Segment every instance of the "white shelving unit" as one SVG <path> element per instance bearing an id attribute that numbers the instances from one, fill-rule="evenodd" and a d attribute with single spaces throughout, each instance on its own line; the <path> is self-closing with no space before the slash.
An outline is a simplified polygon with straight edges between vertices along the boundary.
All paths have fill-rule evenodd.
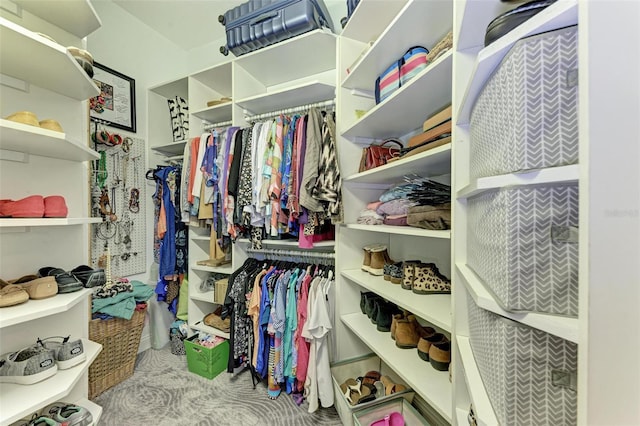
<path id="1" fill-rule="evenodd" d="M 251 114 L 259 114 L 289 108 L 295 107 L 323 100 L 335 99 L 335 85 L 328 84 L 318 81 L 313 81 L 298 85 L 290 86 L 275 91 L 244 98 L 237 101 L 236 104 Z"/>
<path id="2" fill-rule="evenodd" d="M 0 119 L 0 198 L 18 200 L 32 194 L 63 195 L 69 211 L 67 218 L 0 218 L 0 267 L 5 280 L 35 273 L 45 264 L 70 270 L 82 264 L 88 264 L 90 225 L 101 220 L 89 217 L 88 166 L 85 162 L 99 158 L 98 154 L 87 146 L 88 124 L 88 99 L 99 94 L 97 87 L 64 47 L 41 36 L 23 26 L 26 21 L 20 16 L 0 19 L 0 72 L 3 76 L 2 102 L 0 116 L 5 117 L 18 110 L 31 110 L 41 119 L 54 118 L 63 126 L 63 133 Z M 37 338 L 64 335 L 82 339 L 87 359 L 82 364 L 66 370 L 58 370 L 54 376 L 32 385 L 2 384 L 0 388 L 0 426 L 8 425 L 57 400 L 79 401 L 99 419 L 102 408 L 88 401 L 88 369 L 101 350 L 101 345 L 89 340 L 90 289 L 85 289 L 72 293 L 60 294 L 41 300 L 30 300 L 22 304 L 0 309 L 0 346 L 3 354 L 35 344 Z M 73 0 L 60 7 L 44 1 L 18 1 L 21 7 L 43 19 L 31 21 L 32 29 L 45 33 L 65 34 L 79 46 L 83 37 L 100 26 L 100 21 L 87 0 Z"/>
<path id="3" fill-rule="evenodd" d="M 384 166 L 358 173 L 358 162 L 364 145 L 391 137 L 405 141 L 416 132 L 430 115 L 451 103 L 453 52 L 445 53 L 384 101 L 376 106 L 373 96 L 375 78 L 411 47 L 419 45 L 430 49 L 452 29 L 453 1 L 428 2 L 417 0 L 384 2 L 361 0 L 338 41 L 338 106 L 337 131 L 340 136 L 338 145 L 343 181 L 343 196 L 345 207 L 345 224 L 340 226 L 336 241 L 337 296 L 336 301 L 336 332 L 339 360 L 347 360 L 373 351 L 414 389 L 418 396 L 432 408 L 427 419 L 432 424 L 451 423 L 455 415 L 452 408 L 453 394 L 448 372 L 439 372 L 420 359 L 416 350 L 398 349 L 388 333 L 378 332 L 369 319 L 359 311 L 359 300 L 363 291 L 371 291 L 417 316 L 419 321 L 450 335 L 453 329 L 451 295 L 419 295 L 361 270 L 364 246 L 373 243 L 385 244 L 393 261 L 418 259 L 435 263 L 444 275 L 451 277 L 451 231 L 436 231 L 407 226 L 373 225 L 357 224 L 356 220 L 368 202 L 374 201 L 387 189 L 403 182 L 405 176 L 414 174 L 448 183 L 451 168 L 452 150 L 449 144 L 391 162 Z M 360 118 L 356 118 L 356 110 L 366 111 Z"/>

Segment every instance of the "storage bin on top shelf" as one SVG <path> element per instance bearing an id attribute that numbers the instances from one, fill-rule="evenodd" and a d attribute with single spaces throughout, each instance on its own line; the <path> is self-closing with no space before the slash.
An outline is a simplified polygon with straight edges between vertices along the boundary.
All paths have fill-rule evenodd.
<path id="1" fill-rule="evenodd" d="M 478 307 L 470 296 L 467 296 L 467 305 L 469 316 L 469 337 L 475 360 L 484 385 L 500 425 L 536 426 L 541 425 L 575 425 L 577 421 L 577 345 L 571 342 L 492 313 Z"/>
<path id="2" fill-rule="evenodd" d="M 572 26 L 519 40 L 505 57 L 479 95 L 471 113 L 470 132 L 470 177 L 476 178 L 528 170 L 578 163 L 578 26 Z"/>
<path id="3" fill-rule="evenodd" d="M 578 225 L 578 186 L 574 184 L 551 186 L 531 186 L 507 188 L 483 193 L 468 200 L 468 264 L 483 281 L 485 285 L 495 296 L 498 303 L 507 310 L 578 316 L 578 243 L 577 239 Z"/>

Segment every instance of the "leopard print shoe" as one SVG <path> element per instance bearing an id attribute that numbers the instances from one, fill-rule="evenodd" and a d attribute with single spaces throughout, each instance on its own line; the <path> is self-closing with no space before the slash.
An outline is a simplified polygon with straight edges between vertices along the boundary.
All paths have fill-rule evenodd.
<path id="1" fill-rule="evenodd" d="M 432 263 L 419 263 L 421 264 L 415 265 L 412 292 L 419 294 L 447 294 L 451 293 L 451 283 L 449 279 L 440 273 L 436 265 Z"/>
<path id="2" fill-rule="evenodd" d="M 401 284 L 402 288 L 408 290 L 412 290 L 415 274 L 415 268 L 420 265 L 420 261 L 414 260 L 410 261 L 406 261 L 402 262 L 402 279 Z"/>

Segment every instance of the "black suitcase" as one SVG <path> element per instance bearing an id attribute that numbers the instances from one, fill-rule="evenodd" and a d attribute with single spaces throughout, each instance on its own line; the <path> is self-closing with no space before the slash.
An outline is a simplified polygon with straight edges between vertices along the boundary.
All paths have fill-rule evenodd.
<path id="1" fill-rule="evenodd" d="M 347 0 L 347 15 L 346 17 L 341 19 L 341 24 L 342 28 L 344 28 L 349 19 L 352 15 L 360 0 Z"/>
<path id="2" fill-rule="evenodd" d="M 333 30 L 329 14 L 322 0 L 251 0 L 226 12 L 217 19 L 225 26 L 227 45 L 219 49 L 226 56 L 230 50 L 234 55 L 239 56 L 319 28 L 326 27 Z"/>
<path id="3" fill-rule="evenodd" d="M 547 7 L 555 2 L 557 0 L 536 0 L 524 4 L 515 8 L 496 17 L 488 26 L 485 35 L 484 43 L 485 47 L 512 30 L 535 15 L 543 10 Z"/>

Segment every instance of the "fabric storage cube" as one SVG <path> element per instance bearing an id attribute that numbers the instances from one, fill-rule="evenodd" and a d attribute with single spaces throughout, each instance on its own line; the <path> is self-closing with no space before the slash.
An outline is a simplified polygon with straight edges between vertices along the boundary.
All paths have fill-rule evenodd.
<path id="1" fill-rule="evenodd" d="M 395 412 L 400 413 L 404 420 L 404 424 L 408 426 L 429 426 L 429 424 L 406 399 L 402 398 L 388 401 L 378 404 L 374 406 L 357 412 L 353 414 L 354 422 L 355 426 L 369 426 L 382 419 L 382 423 L 375 423 L 383 425 L 385 416 L 390 415 Z"/>
<path id="2" fill-rule="evenodd" d="M 403 380 L 386 364 L 376 354 L 370 354 L 364 356 L 332 364 L 331 369 L 335 399 L 334 405 L 339 415 L 344 426 L 350 426 L 354 425 L 354 419 L 353 414 L 360 411 L 386 401 L 397 399 L 405 399 L 411 403 L 415 394 Z M 366 403 L 359 404 L 352 406 L 341 392 L 340 385 L 350 378 L 356 378 L 364 375 L 369 371 L 379 371 L 382 376 L 387 376 L 396 383 L 404 385 L 407 390 L 382 397 Z"/>
<path id="3" fill-rule="evenodd" d="M 578 215 L 578 185 L 556 185 L 558 186 L 513 187 L 483 193 L 468 200 L 468 264 L 484 282 L 485 286 L 496 296 L 496 300 L 506 310 L 578 316 L 578 248 L 577 239 Z"/>
<path id="4" fill-rule="evenodd" d="M 578 162 L 578 32 L 577 25 L 537 35 L 519 40 L 505 57 L 478 97 L 471 114 L 470 131 L 470 174 L 472 178 L 490 176 L 526 170 L 573 164 Z"/>
<path id="5" fill-rule="evenodd" d="M 229 342 L 225 341 L 211 348 L 205 347 L 193 342 L 197 338 L 197 334 L 184 341 L 189 371 L 199 375 L 208 379 L 212 379 L 227 368 L 229 353 Z"/>
<path id="6" fill-rule="evenodd" d="M 469 327 L 470 341 L 476 363 L 486 390 L 500 425 L 536 426 L 541 425 L 575 425 L 577 421 L 577 394 L 576 390 L 577 364 L 577 345 L 571 342 L 492 313 L 478 307 L 468 295 Z"/>

